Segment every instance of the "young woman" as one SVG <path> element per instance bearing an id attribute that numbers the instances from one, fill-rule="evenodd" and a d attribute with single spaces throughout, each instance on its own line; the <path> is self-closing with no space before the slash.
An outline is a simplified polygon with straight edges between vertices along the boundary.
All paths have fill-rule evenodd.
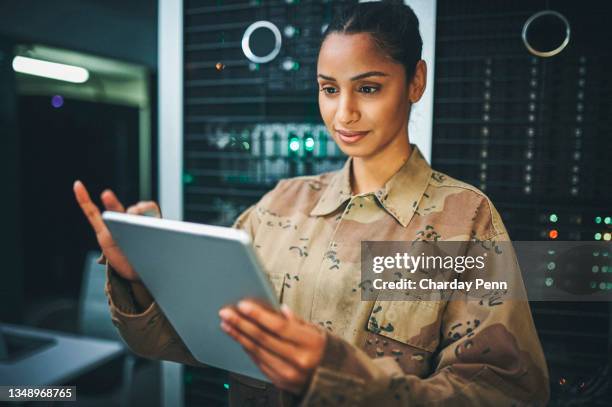
<path id="1" fill-rule="evenodd" d="M 459 405 L 545 405 L 548 398 L 548 372 L 527 302 L 511 301 L 498 303 L 455 301 L 361 301 L 360 241 L 412 241 L 423 238 L 423 229 L 439 240 L 509 241 L 508 236 L 499 215 L 487 197 L 477 189 L 431 169 L 414 144 L 410 144 L 407 128 L 411 106 L 421 98 L 426 86 L 426 64 L 421 58 L 422 43 L 415 13 L 401 2 L 362 2 L 336 18 L 324 34 L 317 65 L 320 111 L 327 128 L 348 159 L 341 171 L 283 180 L 237 220 L 235 226 L 248 232 L 284 307 L 279 314 L 247 300 L 220 310 L 221 329 L 238 341 L 275 386 L 232 374 L 230 405 Z M 113 321 L 133 351 L 144 356 L 198 365 L 115 245 L 82 183 L 76 182 L 75 195 L 94 228 L 109 266 L 107 290 Z M 100 196 L 108 210 L 125 210 L 110 190 Z M 523 286 L 517 268 L 497 268 L 504 278 Z M 154 202 L 142 202 L 128 209 L 133 214 L 158 209 Z"/>

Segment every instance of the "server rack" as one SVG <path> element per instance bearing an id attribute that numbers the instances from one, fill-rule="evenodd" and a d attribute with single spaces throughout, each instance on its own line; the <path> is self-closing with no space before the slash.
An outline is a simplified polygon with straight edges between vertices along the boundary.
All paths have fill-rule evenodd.
<path id="1" fill-rule="evenodd" d="M 437 17 L 436 74 L 432 165 L 437 169 L 477 186 L 488 194 L 498 209 L 513 240 L 543 240 L 598 241 L 610 239 L 612 190 L 610 161 L 612 120 L 612 83 L 608 76 L 612 69 L 612 54 L 608 45 L 612 36 L 612 29 L 603 16 L 610 14 L 606 2 L 544 1 L 522 0 L 510 2 L 477 0 L 465 1 L 439 0 Z M 610 304 L 601 302 L 583 303 L 531 302 L 534 318 L 550 370 L 552 396 L 551 405 L 604 405 L 610 401 Z M 552 9 L 566 17 L 570 27 L 570 39 L 564 50 L 552 57 L 538 57 L 528 51 L 521 36 L 525 24 L 535 13 Z M 569 284 L 604 290 L 612 289 L 610 274 L 600 272 L 607 269 L 611 259 L 601 252 L 602 269 L 585 270 L 580 281 L 565 281 L 551 269 L 543 282 L 552 289 Z"/>
<path id="2" fill-rule="evenodd" d="M 185 219 L 209 223 L 228 225 L 245 209 L 282 178 L 329 171 L 338 168 L 346 158 L 337 147 L 321 122 L 317 105 L 316 60 L 321 35 L 333 12 L 348 1 L 224 1 L 212 6 L 210 1 L 185 1 L 184 28 L 184 207 Z M 261 20 L 273 22 L 282 33 L 283 45 L 278 56 L 270 63 L 254 63 L 245 57 L 241 45 L 243 34 L 252 23 Z"/>

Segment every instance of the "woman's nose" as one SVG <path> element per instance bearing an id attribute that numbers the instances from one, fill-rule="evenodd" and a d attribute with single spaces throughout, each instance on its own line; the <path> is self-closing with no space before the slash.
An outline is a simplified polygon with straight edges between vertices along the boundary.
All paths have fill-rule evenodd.
<path id="1" fill-rule="evenodd" d="M 353 123 L 359 120 L 360 114 L 358 107 L 355 105 L 355 101 L 349 96 L 340 97 L 339 104 L 336 112 L 336 116 L 337 122 L 346 125 Z"/>

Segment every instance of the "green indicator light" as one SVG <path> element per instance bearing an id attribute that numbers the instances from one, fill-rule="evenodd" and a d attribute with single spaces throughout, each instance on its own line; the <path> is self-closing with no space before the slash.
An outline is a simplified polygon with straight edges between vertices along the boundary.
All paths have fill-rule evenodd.
<path id="1" fill-rule="evenodd" d="M 595 233 L 594 238 L 596 240 L 601 240 L 602 236 L 601 233 L 597 232 L 599 233 Z"/>
<path id="2" fill-rule="evenodd" d="M 553 285 L 554 281 L 554 279 L 550 277 L 549 277 L 545 279 L 545 284 L 547 287 L 551 287 Z"/>
<path id="3" fill-rule="evenodd" d="M 558 216 L 554 213 L 549 216 L 549 221 L 554 223 L 558 221 Z"/>
<path id="4" fill-rule="evenodd" d="M 186 184 L 190 184 L 194 181 L 194 177 L 190 174 L 186 173 L 183 176 L 183 182 Z"/>
<path id="5" fill-rule="evenodd" d="M 611 290 L 612 288 L 612 282 L 607 282 L 606 286 L 608 287 L 605 287 L 609 290 Z"/>
<path id="6" fill-rule="evenodd" d="M 554 262 L 549 262 L 547 266 L 548 270 L 551 271 L 555 269 L 556 267 L 556 263 Z"/>
<path id="7" fill-rule="evenodd" d="M 604 223 L 608 225 L 612 223 L 612 218 L 608 216 L 606 218 L 605 216 Z"/>
<path id="8" fill-rule="evenodd" d="M 590 283 L 590 287 L 594 289 L 594 287 L 595 289 L 597 285 L 596 282 L 592 281 Z"/>
<path id="9" fill-rule="evenodd" d="M 602 218 L 600 216 L 596 216 L 598 217 L 595 217 L 595 222 L 596 224 L 600 224 L 602 222 Z"/>
<path id="10" fill-rule="evenodd" d="M 229 390 L 230 387 L 228 383 L 224 383 L 224 388 L 227 390 Z"/>
<path id="11" fill-rule="evenodd" d="M 594 273 L 598 273 L 599 269 L 600 268 L 596 265 L 592 266 L 592 272 Z"/>
<path id="12" fill-rule="evenodd" d="M 295 137 L 292 137 L 289 142 L 289 149 L 293 152 L 297 152 L 300 148 L 300 144 L 299 140 Z"/>
<path id="13" fill-rule="evenodd" d="M 607 265 L 603 265 L 605 266 L 602 266 L 601 271 L 602 269 L 602 273 L 607 273 L 609 269 Z"/>
<path id="14" fill-rule="evenodd" d="M 606 283 L 604 282 L 600 282 L 599 287 L 602 290 L 606 289 Z"/>
<path id="15" fill-rule="evenodd" d="M 611 233 L 606 233 L 603 235 L 603 239 L 606 241 L 610 241 L 612 237 Z"/>
<path id="16" fill-rule="evenodd" d="M 595 251 L 591 254 L 595 257 L 598 257 L 600 253 L 597 251 Z"/>
<path id="17" fill-rule="evenodd" d="M 308 151 L 313 151 L 315 144 L 315 142 L 313 138 L 311 137 L 307 137 L 309 138 L 306 138 L 304 143 L 305 145 L 305 149 Z"/>
<path id="18" fill-rule="evenodd" d="M 249 143 L 245 141 L 246 142 L 242 142 L 242 145 L 245 150 L 249 150 L 250 149 L 250 145 Z"/>

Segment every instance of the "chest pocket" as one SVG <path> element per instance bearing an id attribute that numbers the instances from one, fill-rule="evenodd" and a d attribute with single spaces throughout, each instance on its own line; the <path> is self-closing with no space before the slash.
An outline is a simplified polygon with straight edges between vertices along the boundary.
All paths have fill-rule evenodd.
<path id="1" fill-rule="evenodd" d="M 255 235 L 253 243 L 257 257 L 262 266 L 264 272 L 273 288 L 277 298 L 280 302 L 282 299 L 283 291 L 287 269 L 291 267 L 283 267 L 287 262 L 282 262 L 286 257 L 283 252 L 286 248 L 275 240 L 275 233 L 267 233 L 259 233 Z M 262 223 L 268 222 L 264 216 Z"/>
<path id="2" fill-rule="evenodd" d="M 267 273 L 267 277 L 274 289 L 277 299 L 282 303 L 283 292 L 285 281 L 285 274 L 276 272 L 274 273 Z"/>
<path id="3" fill-rule="evenodd" d="M 408 345 L 419 350 L 433 353 L 438 346 L 440 339 L 440 331 L 441 315 L 445 303 L 438 301 L 387 301 L 377 300 L 374 304 L 366 329 L 371 333 L 382 337 L 391 339 L 401 344 Z M 370 341 L 373 336 L 369 335 Z"/>

